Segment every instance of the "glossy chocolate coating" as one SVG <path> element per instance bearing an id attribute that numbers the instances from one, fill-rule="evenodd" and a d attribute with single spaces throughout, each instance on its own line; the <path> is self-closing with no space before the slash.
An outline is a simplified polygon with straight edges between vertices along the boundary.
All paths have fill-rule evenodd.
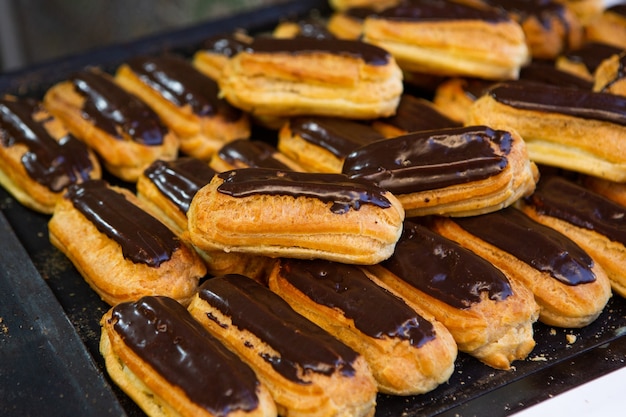
<path id="1" fill-rule="evenodd" d="M 525 200 L 540 213 L 563 220 L 581 228 L 595 231 L 611 240 L 626 245 L 626 208 L 598 194 L 562 177 L 552 176 L 540 180 L 534 193 Z"/>
<path id="2" fill-rule="evenodd" d="M 408 341 L 412 346 L 419 348 L 436 337 L 432 324 L 419 315 L 402 300 L 370 280 L 358 266 L 320 260 L 307 260 L 285 259 L 281 261 L 280 276 L 317 304 L 340 310 L 345 317 L 353 320 L 355 327 L 361 332 L 375 339 L 396 339 Z"/>
<path id="3" fill-rule="evenodd" d="M 194 114 L 201 116 L 213 116 L 218 115 L 231 123 L 241 118 L 242 112 L 232 106 L 226 101 L 218 97 L 219 89 L 217 82 L 198 71 L 191 63 L 182 58 L 174 56 L 160 56 L 158 57 L 139 57 L 129 60 L 127 64 L 134 73 L 145 83 L 167 100 L 178 107 L 190 106 Z"/>
<path id="4" fill-rule="evenodd" d="M 541 62 L 536 60 L 521 68 L 520 72 L 519 79 L 526 81 L 531 81 L 564 87 L 579 88 L 587 91 L 591 91 L 593 87 L 593 82 L 573 74 L 569 72 L 557 69 L 552 62 Z"/>
<path id="5" fill-rule="evenodd" d="M 568 39 L 568 35 L 571 29 L 567 16 L 567 7 L 563 4 L 553 0 L 487 0 L 487 3 L 494 7 L 499 8 L 507 12 L 516 15 L 515 19 L 522 24 L 528 20 L 534 19 L 542 25 L 547 30 L 551 29 L 554 23 L 554 19 L 558 20 L 561 24 L 565 32 L 562 36 L 564 39 Z"/>
<path id="6" fill-rule="evenodd" d="M 511 21 L 506 13 L 493 8 L 480 8 L 449 1 L 427 0 L 412 0 L 409 2 L 402 2 L 397 6 L 388 8 L 377 14 L 371 17 L 376 18 L 398 21 L 413 21 L 417 22 L 430 21 L 447 21 L 470 20 L 478 20 L 493 23 L 497 23 Z"/>
<path id="7" fill-rule="evenodd" d="M 624 78 L 626 75 L 626 56 L 623 52 L 618 56 L 617 67 L 612 79 L 608 80 L 608 82 L 603 86 L 601 91 L 605 92 L 611 88 L 616 82 L 624 80 Z"/>
<path id="8" fill-rule="evenodd" d="M 148 146 L 158 146 L 163 144 L 163 140 L 167 130 L 155 112 L 135 96 L 125 91 L 112 80 L 109 76 L 91 71 L 82 71 L 71 76 L 69 80 L 73 83 L 76 92 L 86 99 L 82 109 L 83 117 L 93 122 L 100 129 L 104 131 L 112 137 L 121 140 L 123 139 L 119 129 L 125 132 L 137 143 Z"/>
<path id="9" fill-rule="evenodd" d="M 113 308 L 111 321 L 114 329 L 130 349 L 171 384 L 181 389 L 193 403 L 217 416 L 224 416 L 235 411 L 251 411 L 257 409 L 260 403 L 257 394 L 259 382 L 253 371 L 209 333 L 194 319 L 182 305 L 169 297 L 147 296 L 135 302 L 119 304 Z"/>
<path id="10" fill-rule="evenodd" d="M 405 221 L 403 233 L 395 248 L 395 254 L 380 264 L 401 279 L 417 289 L 458 309 L 466 309 L 481 301 L 481 293 L 486 292 L 490 300 L 499 301 L 504 300 L 513 294 L 510 283 L 504 274 L 490 263 L 452 241 L 443 237 L 412 221 Z"/>
<path id="11" fill-rule="evenodd" d="M 458 225 L 475 236 L 503 250 L 536 269 L 546 273 L 561 282 L 568 285 L 576 285 L 594 282 L 596 278 L 592 270 L 594 263 L 590 256 L 569 238 L 553 229 L 536 222 L 519 210 L 510 207 L 488 214 L 464 218 L 458 218 L 454 220 Z"/>
<path id="12" fill-rule="evenodd" d="M 585 66 L 590 74 L 593 74 L 601 63 L 606 59 L 615 54 L 619 54 L 622 50 L 621 48 L 607 44 L 595 42 L 588 42 L 579 49 L 565 53 L 564 57 L 572 63 L 581 64 Z"/>
<path id="13" fill-rule="evenodd" d="M 151 180 L 161 193 L 179 208 L 183 213 L 187 213 L 192 200 L 198 190 L 209 183 L 215 174 L 215 171 L 202 161 L 191 157 L 183 157 L 173 161 L 166 161 L 158 160 L 154 162 L 144 171 L 144 175 Z"/>
<path id="14" fill-rule="evenodd" d="M 385 196 L 386 191 L 367 181 L 352 180 L 344 175 L 335 174 L 306 173 L 258 168 L 243 168 L 216 174 L 225 181 L 218 187 L 218 191 L 237 198 L 260 194 L 271 195 L 288 195 L 286 196 L 316 198 L 326 203 L 332 203 L 330 210 L 336 214 L 347 213 L 350 209 L 357 210 L 364 204 L 371 204 L 381 208 L 391 207 L 391 203 Z"/>
<path id="15" fill-rule="evenodd" d="M 25 145 L 28 149 L 21 159 L 22 164 L 30 177 L 53 192 L 59 192 L 71 184 L 88 180 L 90 174 L 94 168 L 90 159 L 88 149 L 84 144 L 71 135 L 66 136 L 57 142 L 47 131 L 43 125 L 47 120 L 35 121 L 32 116 L 38 111 L 39 103 L 33 100 L 24 99 L 17 101 L 0 99 L 0 144 L 7 148 L 18 144 Z"/>
<path id="16" fill-rule="evenodd" d="M 234 33 L 230 35 L 217 35 L 210 38 L 205 41 L 202 46 L 202 51 L 218 54 L 230 58 L 245 50 L 249 45 L 249 43 L 244 41 Z"/>
<path id="17" fill-rule="evenodd" d="M 326 27 L 326 23 L 318 19 L 311 18 L 307 19 L 300 20 L 296 22 L 299 30 L 296 37 L 301 37 L 319 39 L 337 39 Z"/>
<path id="18" fill-rule="evenodd" d="M 395 194 L 406 194 L 476 181 L 495 176 L 504 170 L 508 164 L 507 156 L 510 150 L 512 138 L 509 132 L 496 130 L 483 126 L 441 129 L 429 131 L 416 132 L 383 141 L 379 141 L 362 147 L 349 155 L 343 165 L 343 173 L 353 178 L 363 178 L 373 182 Z"/>
<path id="19" fill-rule="evenodd" d="M 443 128 L 460 127 L 461 124 L 451 119 L 439 111 L 435 107 L 411 95 L 404 94 L 401 98 L 395 115 L 391 117 L 383 119 L 384 122 L 396 127 L 407 132 L 414 132 L 428 130 L 433 130 Z"/>
<path id="20" fill-rule="evenodd" d="M 352 349 L 340 342 L 325 331 L 293 310 L 289 304 L 266 287 L 246 276 L 232 274 L 211 278 L 201 285 L 198 295 L 202 299 L 231 319 L 233 325 L 242 330 L 248 331 L 267 344 L 278 353 L 278 357 L 263 356 L 263 358 L 279 373 L 286 378 L 297 383 L 307 384 L 308 382 L 299 377 L 299 371 L 305 375 L 311 373 L 329 375 L 339 372 L 345 376 L 353 376 L 355 371 L 352 365 L 359 355 Z M 217 320 L 213 316 L 208 315 L 209 319 Z"/>
<path id="21" fill-rule="evenodd" d="M 163 262 L 168 261 L 181 244 L 180 240 L 162 223 L 129 201 L 121 194 L 110 188 L 104 180 L 91 180 L 80 184 L 70 186 L 66 195 L 76 209 L 80 211 L 97 229 L 119 244 L 122 250 L 124 258 L 136 263 L 142 263 L 152 267 L 157 267 Z"/>
<path id="22" fill-rule="evenodd" d="M 244 139 L 239 139 L 225 144 L 218 152 L 218 156 L 230 165 L 243 164 L 247 167 L 262 168 L 268 168 L 282 170 L 290 170 L 292 169 L 275 158 L 276 153 L 278 152 L 276 148 L 265 142 L 259 141 L 255 141 Z"/>

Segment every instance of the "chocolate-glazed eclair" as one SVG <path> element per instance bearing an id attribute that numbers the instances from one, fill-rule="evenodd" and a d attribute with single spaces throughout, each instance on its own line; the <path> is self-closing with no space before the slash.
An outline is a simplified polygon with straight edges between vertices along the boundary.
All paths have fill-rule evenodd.
<path id="1" fill-rule="evenodd" d="M 260 417 L 277 416 L 275 404 L 269 392 L 256 376 L 253 370 L 201 326 L 184 307 L 171 298 L 160 296 L 146 296 L 134 302 L 125 302 L 112 307 L 101 319 L 100 351 L 105 361 L 107 371 L 115 383 L 149 416 Z"/>
<path id="2" fill-rule="evenodd" d="M 372 416 L 375 410 L 376 398 L 376 383 L 364 358 L 355 351 L 332 336 L 320 327 L 299 314 L 286 302 L 266 287 L 246 277 L 239 275 L 226 275 L 209 279 L 202 284 L 189 307 L 192 316 L 253 368 L 262 382 L 272 394 L 280 415 L 309 417 L 320 416 Z"/>
<path id="3" fill-rule="evenodd" d="M 610 280 L 613 291 L 622 296 L 626 296 L 626 227 L 624 221 L 626 214 L 626 208 L 570 180 L 555 176 L 550 176 L 541 180 L 534 194 L 523 200 L 522 208 L 527 215 L 545 225 L 553 228 L 567 236 L 574 241 L 582 248 L 604 269 Z"/>
<path id="4" fill-rule="evenodd" d="M 530 159 L 541 164 L 552 166 L 616 181 L 626 181 L 626 146 L 624 146 L 626 131 L 626 98 L 618 95 L 550 85 L 522 82 L 500 83 L 492 88 L 472 105 L 468 123 L 485 124 L 495 128 L 507 128 L 517 131 L 526 143 Z"/>
<path id="5" fill-rule="evenodd" d="M 615 46 L 600 42 L 588 41 L 578 49 L 569 51 L 556 58 L 555 65 L 558 69 L 571 73 L 588 80 L 593 83 L 594 79 L 594 74 L 599 65 L 606 59 L 613 55 L 619 54 L 624 49 Z"/>
<path id="6" fill-rule="evenodd" d="M 124 88 L 139 97 L 154 110 L 168 127 L 175 132 L 180 141 L 180 152 L 207 161 L 224 144 L 237 139 L 247 139 L 250 135 L 250 122 L 248 116 L 240 110 L 235 108 L 219 96 L 219 88 L 217 82 L 203 74 L 184 58 L 172 55 L 155 57 L 137 57 L 129 60 L 119 67 L 115 76 L 116 81 Z"/>
<path id="7" fill-rule="evenodd" d="M 135 300 L 145 295 L 165 295 L 187 304 L 196 289 L 199 279 L 206 274 L 206 267 L 197 253 L 180 239 L 164 224 L 144 210 L 138 198 L 127 189 L 111 186 L 103 180 L 93 180 L 70 186 L 63 199 L 57 203 L 54 213 L 48 224 L 50 242 L 68 257 L 85 280 L 102 299 L 111 305 L 121 302 Z"/>
<path id="8" fill-rule="evenodd" d="M 345 160 L 342 172 L 352 178 L 367 179 L 390 191 L 401 201 L 408 217 L 436 214 L 442 215 L 461 216 L 480 214 L 496 210 L 509 205 L 533 191 L 538 174 L 536 166 L 528 159 L 524 142 L 514 131 L 497 130 L 484 126 L 471 126 L 460 128 L 451 128 L 417 132 L 366 145 L 353 152 Z"/>
<path id="9" fill-rule="evenodd" d="M 591 323 L 599 316 L 611 296 L 610 282 L 604 270 L 578 245 L 566 236 L 555 230 L 533 220 L 518 209 L 510 207 L 496 212 L 479 216 L 452 219 L 438 218 L 433 223 L 433 229 L 443 236 L 455 241 L 486 259 L 514 279 L 531 289 L 540 308 L 539 320 L 548 325 L 571 328 L 583 327 Z"/>
<path id="10" fill-rule="evenodd" d="M 369 267 L 376 277 L 405 299 L 407 303 L 425 311 L 446 326 L 456 341 L 460 351 L 470 354 L 489 366 L 500 369 L 509 369 L 513 361 L 524 359 L 534 349 L 533 326 L 538 317 L 539 309 L 530 290 L 519 283 L 510 279 L 500 270 L 487 261 L 467 249 L 415 222 L 407 221 L 393 256 L 378 265 Z"/>
<path id="11" fill-rule="evenodd" d="M 276 263 L 269 279 L 269 288 L 279 295 L 301 314 L 317 324 L 362 355 L 367 361 L 377 383 L 379 392 L 395 395 L 414 395 L 429 392 L 449 379 L 454 369 L 454 363 L 457 356 L 457 346 L 449 331 L 441 324 L 423 312 L 416 310 L 390 291 L 366 270 L 358 266 L 318 260 L 283 259 Z"/>
<path id="12" fill-rule="evenodd" d="M 45 94 L 43 102 L 48 111 L 61 120 L 71 133 L 90 147 L 101 157 L 104 167 L 114 175 L 125 181 L 134 182 L 141 173 L 149 164 L 158 159 L 172 160 L 177 156 L 179 141 L 176 135 L 164 125 L 156 113 L 142 101 L 119 86 L 109 74 L 95 70 L 85 70 L 74 74 L 66 80 L 53 85 Z"/>
<path id="13" fill-rule="evenodd" d="M 294 160 L 269 143 L 259 140 L 244 140 L 243 139 L 233 141 L 221 147 L 217 153 L 213 155 L 209 164 L 216 172 L 221 172 L 239 168 L 269 168 L 283 170 L 305 171 L 305 169 Z"/>
<path id="14" fill-rule="evenodd" d="M 518 77 L 520 67 L 529 62 L 531 56 L 522 27 L 505 12 L 493 8 L 452 1 L 422 0 L 413 0 L 387 9 L 367 17 L 363 24 L 363 40 L 388 50 L 395 58 L 401 68 L 406 71 L 452 76 L 474 77 L 492 80 L 514 79 Z"/>
<path id="15" fill-rule="evenodd" d="M 46 214 L 51 214 L 57 202 L 69 185 L 101 177 L 101 168 L 97 157 L 85 144 L 69 134 L 63 124 L 56 118 L 48 113 L 38 100 L 6 96 L 0 99 L 0 184 L 21 204 L 33 210 Z"/>
<path id="16" fill-rule="evenodd" d="M 222 71 L 228 60 L 240 52 L 246 49 L 252 40 L 252 38 L 242 31 L 238 31 L 230 34 L 222 34 L 211 37 L 203 42 L 192 58 L 192 65 L 207 76 L 215 80 L 219 79 Z"/>
<path id="17" fill-rule="evenodd" d="M 244 168 L 217 174 L 208 186 L 201 188 L 193 199 L 188 213 L 190 238 L 194 245 L 203 250 L 223 250 L 229 252 L 244 252 L 274 257 L 319 258 L 348 263 L 373 264 L 389 257 L 401 232 L 404 213 L 401 203 L 389 192 L 367 181 L 353 180 L 344 175 L 298 172 L 256 168 Z"/>
<path id="18" fill-rule="evenodd" d="M 359 119 L 367 119 L 389 116 L 394 113 L 403 89 L 402 74 L 393 57 L 385 50 L 365 42 L 348 40 L 304 38 L 281 39 L 269 37 L 258 37 L 243 51 L 237 54 L 228 61 L 219 80 L 222 96 L 232 104 L 258 117 L 289 117 L 299 115 L 313 115 L 332 116 Z"/>
<path id="19" fill-rule="evenodd" d="M 371 142 L 384 139 L 384 135 L 368 124 L 352 120 L 338 118 L 307 116 L 293 117 L 285 123 L 280 130 L 277 145 L 278 149 L 305 169 L 311 172 L 340 173 L 345 159 L 351 152 L 364 145 Z"/>

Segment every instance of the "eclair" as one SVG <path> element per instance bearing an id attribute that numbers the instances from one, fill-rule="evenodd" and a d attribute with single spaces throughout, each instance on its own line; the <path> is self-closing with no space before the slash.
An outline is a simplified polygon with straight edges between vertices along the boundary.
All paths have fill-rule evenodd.
<path id="1" fill-rule="evenodd" d="M 282 259 L 276 263 L 269 279 L 269 288 L 282 297 L 297 311 L 361 354 L 367 360 L 380 392 L 395 395 L 414 395 L 427 393 L 448 380 L 454 369 L 454 363 L 457 356 L 457 345 L 449 331 L 440 323 L 406 304 L 402 299 L 377 283 L 371 273 L 359 266 L 318 260 Z"/>
<path id="2" fill-rule="evenodd" d="M 450 128 L 416 132 L 363 146 L 349 155 L 344 162 L 342 172 L 352 178 L 366 179 L 393 193 L 401 202 L 408 217 L 436 214 L 454 216 L 465 216 L 485 213 L 509 206 L 523 196 L 531 194 L 538 176 L 537 166 L 530 161 L 522 138 L 514 131 L 492 129 L 486 126 L 470 126 L 459 128 Z"/>
<path id="3" fill-rule="evenodd" d="M 271 144 L 267 142 L 259 140 L 251 140 L 239 139 L 228 143 L 221 147 L 212 157 L 208 165 L 217 172 L 221 172 L 241 168 L 268 168 L 282 170 L 304 171 L 305 170 L 302 166 Z"/>
<path id="4" fill-rule="evenodd" d="M 114 175 L 127 182 L 134 182 L 141 173 L 149 164 L 158 159 L 172 160 L 177 156 L 179 144 L 177 136 L 164 125 L 156 113 L 142 101 L 116 84 L 112 76 L 98 70 L 83 70 L 50 87 L 45 94 L 43 101 L 47 110 L 61 121 L 74 136 L 87 144 L 101 159 L 105 168 Z"/>
<path id="5" fill-rule="evenodd" d="M 489 262 L 454 242 L 413 221 L 406 221 L 402 235 L 391 258 L 377 265 L 368 267 L 378 279 L 402 297 L 408 303 L 422 309 L 444 325 L 451 333 L 458 345 L 458 349 L 497 369 L 510 369 L 512 362 L 526 358 L 534 347 L 533 325 L 538 317 L 539 309 L 530 290 L 508 277 Z"/>
<path id="6" fill-rule="evenodd" d="M 184 154 L 208 161 L 221 146 L 236 139 L 247 139 L 250 135 L 250 122 L 248 116 L 240 110 L 235 108 L 219 96 L 218 82 L 203 74 L 184 58 L 174 55 L 153 57 L 137 57 L 129 60 L 121 65 L 116 72 L 115 79 L 123 88 L 139 97 L 155 111 L 166 125 L 176 134 L 180 141 L 180 151 Z"/>
<path id="7" fill-rule="evenodd" d="M 570 180 L 556 176 L 549 176 L 540 181 L 535 192 L 526 199 L 522 200 L 522 208 L 526 214 L 540 223 L 553 228 L 567 236 L 578 244 L 584 250 L 604 269 L 610 280 L 613 292 L 626 297 L 626 228 L 623 220 L 626 215 L 626 208 Z"/>
<path id="8" fill-rule="evenodd" d="M 252 369 L 195 321 L 186 309 L 171 298 L 160 296 L 145 296 L 136 301 L 121 303 L 111 308 L 101 319 L 100 351 L 105 361 L 107 372 L 114 382 L 149 416 L 260 417 L 277 416 L 276 405 L 267 389 L 259 380 Z"/>
<path id="9" fill-rule="evenodd" d="M 400 202 L 389 192 L 367 181 L 351 179 L 344 175 L 298 172 L 256 168 L 244 168 L 217 174 L 209 184 L 198 191 L 192 201 L 188 213 L 190 238 L 194 245 L 203 250 L 220 250 L 255 254 L 273 257 L 318 258 L 347 263 L 374 264 L 390 256 L 401 233 L 404 211 Z"/>
<path id="10" fill-rule="evenodd" d="M 626 98 L 617 95 L 542 84 L 521 82 L 510 82 L 496 85 L 473 104 L 471 108 L 468 123 L 489 125 L 494 128 L 508 128 L 517 131 L 526 143 L 530 159 L 537 163 L 569 170 L 615 181 L 626 181 L 626 149 L 623 145 L 626 133 Z"/>
<path id="11" fill-rule="evenodd" d="M 376 384 L 366 360 L 362 356 L 298 313 L 286 302 L 266 287 L 246 277 L 239 275 L 226 275 L 209 279 L 202 284 L 189 307 L 190 314 L 210 332 L 244 360 L 256 373 L 258 377 L 271 393 L 276 403 L 279 415 L 308 417 L 325 416 L 373 416 L 376 402 Z"/>
<path id="12" fill-rule="evenodd" d="M 589 20 L 585 27 L 585 31 L 586 39 L 591 42 L 600 42 L 610 44 L 622 49 L 626 49 L 626 5 L 622 2 L 611 2 L 608 7 L 604 8 L 601 12 Z"/>
<path id="13" fill-rule="evenodd" d="M 217 81 L 220 77 L 223 69 L 231 58 L 247 48 L 252 38 L 242 31 L 237 31 L 229 34 L 222 34 L 213 36 L 203 42 L 193 56 L 191 60 L 193 66 L 205 75 Z"/>
<path id="14" fill-rule="evenodd" d="M 101 177 L 101 167 L 96 155 L 83 143 L 70 134 L 59 120 L 53 116 L 35 99 L 20 98 L 6 96 L 0 99 L 0 184 L 19 202 L 30 209 L 46 214 L 52 214 L 56 204 L 61 198 L 67 187 L 73 184 Z"/>
<path id="15" fill-rule="evenodd" d="M 248 47 L 228 60 L 219 80 L 221 95 L 233 105 L 257 117 L 265 118 L 286 117 L 301 115 L 331 116 L 358 119 L 367 119 L 389 116 L 394 113 L 403 90 L 402 74 L 393 57 L 386 50 L 364 42 L 348 40 L 304 38 L 278 39 L 271 37 L 256 37 Z"/>
<path id="16" fill-rule="evenodd" d="M 48 223 L 49 239 L 54 246 L 67 256 L 84 279 L 99 296 L 110 305 L 135 300 L 145 295 L 163 295 L 171 297 L 184 304 L 188 303 L 196 289 L 199 281 L 206 274 L 206 267 L 197 253 L 180 239 L 164 224 L 144 210 L 138 198 L 127 189 L 111 186 L 103 180 L 92 180 L 70 186 L 63 199 L 58 202 L 53 215 Z"/>
<path id="17" fill-rule="evenodd" d="M 491 81 L 474 78 L 459 77 L 452 77 L 442 82 L 436 87 L 433 98 L 433 103 L 443 114 L 461 124 L 466 124 L 469 118 L 469 110 L 472 104 L 488 90 L 495 83 Z"/>
<path id="18" fill-rule="evenodd" d="M 603 310 L 611 296 L 611 285 L 605 271 L 578 245 L 566 236 L 553 229 L 535 221 L 516 208 L 510 207 L 493 213 L 463 218 L 437 218 L 433 223 L 433 229 L 438 233 L 460 244 L 482 257 L 531 290 L 540 309 L 539 321 L 547 325 L 570 328 L 581 328 L 593 322 Z"/>

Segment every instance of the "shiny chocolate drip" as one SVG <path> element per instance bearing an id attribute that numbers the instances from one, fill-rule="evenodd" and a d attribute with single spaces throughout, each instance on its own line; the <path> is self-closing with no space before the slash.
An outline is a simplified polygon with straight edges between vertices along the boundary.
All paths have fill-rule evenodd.
<path id="1" fill-rule="evenodd" d="M 156 113 L 135 96 L 125 91 L 106 75 L 90 71 L 82 71 L 71 76 L 70 80 L 73 84 L 77 93 L 83 96 L 86 100 L 82 109 L 83 117 L 95 123 L 97 127 L 115 138 L 122 140 L 120 129 L 127 133 L 133 140 L 140 144 L 150 146 L 158 146 L 163 144 L 163 139 L 167 131 Z"/>
<path id="2" fill-rule="evenodd" d="M 354 121 L 344 119 L 325 117 L 308 117 L 304 116 L 291 118 L 289 122 L 289 127 L 293 135 L 297 135 L 306 141 L 323 148 L 339 158 L 345 158 L 349 153 L 366 144 L 379 140 L 384 139 L 384 136 L 368 125 Z"/>
<path id="3" fill-rule="evenodd" d="M 114 329 L 128 347 L 148 365 L 174 386 L 180 388 L 193 403 L 216 416 L 227 416 L 236 411 L 248 412 L 257 409 L 259 405 L 257 390 L 260 384 L 254 372 L 220 342 L 205 330 L 188 312 L 182 305 L 170 298 L 159 296 L 146 296 L 137 301 L 119 304 L 113 308 L 111 321 Z"/>
<path id="4" fill-rule="evenodd" d="M 214 53 L 230 58 L 247 49 L 249 45 L 249 43 L 242 40 L 235 33 L 230 35 L 216 35 L 206 40 L 202 45 L 201 49 L 207 52 Z"/>
<path id="5" fill-rule="evenodd" d="M 508 14 L 500 10 L 493 8 L 482 8 L 474 7 L 457 2 L 450 1 L 428 0 L 413 0 L 406 2 L 401 2 L 398 6 L 390 7 L 371 17 L 388 20 L 401 21 L 443 21 L 476 20 L 485 21 L 491 23 L 497 23 L 510 21 Z"/>
<path id="6" fill-rule="evenodd" d="M 341 174 L 306 173 L 258 168 L 243 168 L 216 174 L 225 181 L 217 187 L 219 192 L 238 198 L 261 194 L 270 195 L 286 195 L 296 198 L 301 196 L 305 197 L 316 198 L 326 203 L 332 203 L 330 209 L 335 214 L 347 213 L 350 209 L 359 210 L 363 204 L 371 204 L 381 208 L 391 207 L 391 203 L 385 196 L 386 191 L 367 181 L 353 180 Z"/>
<path id="7" fill-rule="evenodd" d="M 194 114 L 201 116 L 213 116 L 218 115 L 230 122 L 238 121 L 242 116 L 242 112 L 231 105 L 223 99 L 219 98 L 219 87 L 217 82 L 198 71 L 191 63 L 182 58 L 174 56 L 161 56 L 157 57 L 139 57 L 129 60 L 127 64 L 136 75 L 146 84 L 170 102 L 179 107 L 189 105 Z"/>
<path id="8" fill-rule="evenodd" d="M 88 180 L 90 173 L 94 168 L 90 159 L 88 149 L 84 144 L 71 135 L 65 136 L 57 142 L 48 132 L 43 125 L 47 120 L 39 122 L 33 120 L 33 116 L 38 110 L 39 103 L 33 100 L 25 99 L 17 101 L 2 99 L 0 103 L 0 142 L 2 146 L 7 148 L 19 144 L 25 145 L 28 149 L 21 159 L 22 164 L 30 177 L 53 192 L 59 192 L 71 184 Z"/>
<path id="9" fill-rule="evenodd" d="M 407 132 L 414 132 L 428 130 L 433 130 L 443 128 L 460 127 L 461 124 L 451 119 L 436 109 L 434 105 L 430 105 L 423 99 L 419 99 L 410 95 L 404 94 L 401 98 L 395 115 L 391 117 L 383 119 L 383 121 L 398 128 Z"/>
<path id="10" fill-rule="evenodd" d="M 278 151 L 269 144 L 261 141 L 253 141 L 245 139 L 240 139 L 225 144 L 218 152 L 218 156 L 229 164 L 234 165 L 241 163 L 248 167 L 261 168 L 268 168 L 282 170 L 290 170 L 292 169 L 275 158 L 275 155 Z"/>
<path id="11" fill-rule="evenodd" d="M 542 62 L 536 60 L 521 68 L 519 78 L 521 80 L 538 82 L 556 86 L 576 88 L 588 91 L 591 91 L 593 87 L 593 82 L 573 74 L 569 72 L 557 69 L 552 61 Z"/>
<path id="12" fill-rule="evenodd" d="M 507 156 L 510 150 L 512 138 L 509 132 L 496 130 L 483 126 L 441 129 L 429 131 L 416 132 L 364 146 L 350 154 L 346 159 L 343 166 L 343 173 L 352 178 L 363 178 L 373 182 L 395 194 L 405 194 L 438 188 L 480 180 L 496 175 L 504 170 L 508 164 Z"/>
<path id="13" fill-rule="evenodd" d="M 80 184 L 73 185 L 68 188 L 67 197 L 76 209 L 80 212 L 100 231 L 119 244 L 122 250 L 124 258 L 128 259 L 135 263 L 142 263 L 152 267 L 157 267 L 162 263 L 168 261 L 181 244 L 180 240 L 162 223 L 126 199 L 123 194 L 117 192 L 110 188 L 104 180 L 91 180 Z"/>
<path id="14" fill-rule="evenodd" d="M 549 275 L 561 282 L 568 285 L 577 285 L 594 282 L 596 278 L 592 270 L 594 263 L 588 254 L 569 238 L 549 227 L 543 225 L 533 220 L 519 210 L 510 207 L 492 213 L 478 216 L 453 219 L 459 226 L 473 235 L 506 252 L 536 269 Z"/>
<path id="15" fill-rule="evenodd" d="M 466 309 L 481 301 L 481 293 L 486 292 L 491 300 L 500 301 L 504 300 L 513 294 L 510 283 L 504 274 L 490 263 L 472 252 L 416 223 L 406 220 L 402 235 L 396 246 L 394 255 L 380 264 L 410 285 L 431 296 L 459 309 Z"/>
<path id="16" fill-rule="evenodd" d="M 173 161 L 166 161 L 158 160 L 154 162 L 144 171 L 144 175 L 152 181 L 159 191 L 184 213 L 187 213 L 192 200 L 198 190 L 209 183 L 215 174 L 215 171 L 202 161 L 191 157 L 183 157 Z"/>
<path id="17" fill-rule="evenodd" d="M 230 318 L 233 325 L 242 330 L 248 331 L 270 346 L 280 356 L 274 357 L 267 355 L 263 357 L 279 373 L 291 381 L 303 384 L 309 384 L 299 376 L 314 373 L 329 375 L 339 372 L 345 376 L 353 376 L 355 371 L 353 366 L 358 354 L 322 329 L 293 310 L 289 304 L 266 287 L 247 277 L 240 275 L 231 274 L 217 277 L 204 281 L 199 290 L 199 297 Z M 214 316 L 209 314 L 209 319 L 215 320 Z"/>
<path id="18" fill-rule="evenodd" d="M 330 308 L 340 310 L 345 317 L 353 320 L 356 329 L 373 338 L 380 339 L 396 339 L 408 341 L 412 346 L 419 348 L 436 337 L 432 324 L 418 314 L 399 298 L 371 281 L 358 266 L 319 260 L 311 261 L 307 260 L 285 259 L 281 261 L 280 275 L 287 281 L 314 302 Z"/>
<path id="19" fill-rule="evenodd" d="M 612 45 L 595 42 L 588 42 L 580 48 L 576 50 L 567 52 L 564 57 L 570 61 L 577 64 L 581 64 L 585 66 L 590 74 L 593 74 L 601 63 L 606 59 L 613 55 L 621 53 L 623 49 Z"/>
<path id="20" fill-rule="evenodd" d="M 611 240 L 626 245 L 626 208 L 569 180 L 555 176 L 540 179 L 535 192 L 525 200 L 535 208 L 537 212 L 566 221 L 578 227 L 595 231 Z"/>

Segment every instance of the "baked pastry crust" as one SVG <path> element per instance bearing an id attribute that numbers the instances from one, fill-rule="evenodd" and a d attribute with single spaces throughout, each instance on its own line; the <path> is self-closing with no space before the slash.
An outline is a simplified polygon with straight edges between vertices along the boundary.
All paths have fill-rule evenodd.
<path id="1" fill-rule="evenodd" d="M 587 40 L 591 42 L 600 42 L 613 45 L 622 49 L 626 49 L 626 8 L 622 2 L 613 5 L 607 8 L 602 7 L 598 10 L 596 10 L 594 15 L 589 18 L 585 27 L 585 35 Z M 596 3 L 604 3 L 596 0 Z"/>
<path id="2" fill-rule="evenodd" d="M 622 52 L 606 59 L 599 65 L 594 73 L 594 80 L 593 91 L 602 92 L 626 96 L 626 78 L 624 75 L 624 66 L 626 63 L 626 54 Z"/>

